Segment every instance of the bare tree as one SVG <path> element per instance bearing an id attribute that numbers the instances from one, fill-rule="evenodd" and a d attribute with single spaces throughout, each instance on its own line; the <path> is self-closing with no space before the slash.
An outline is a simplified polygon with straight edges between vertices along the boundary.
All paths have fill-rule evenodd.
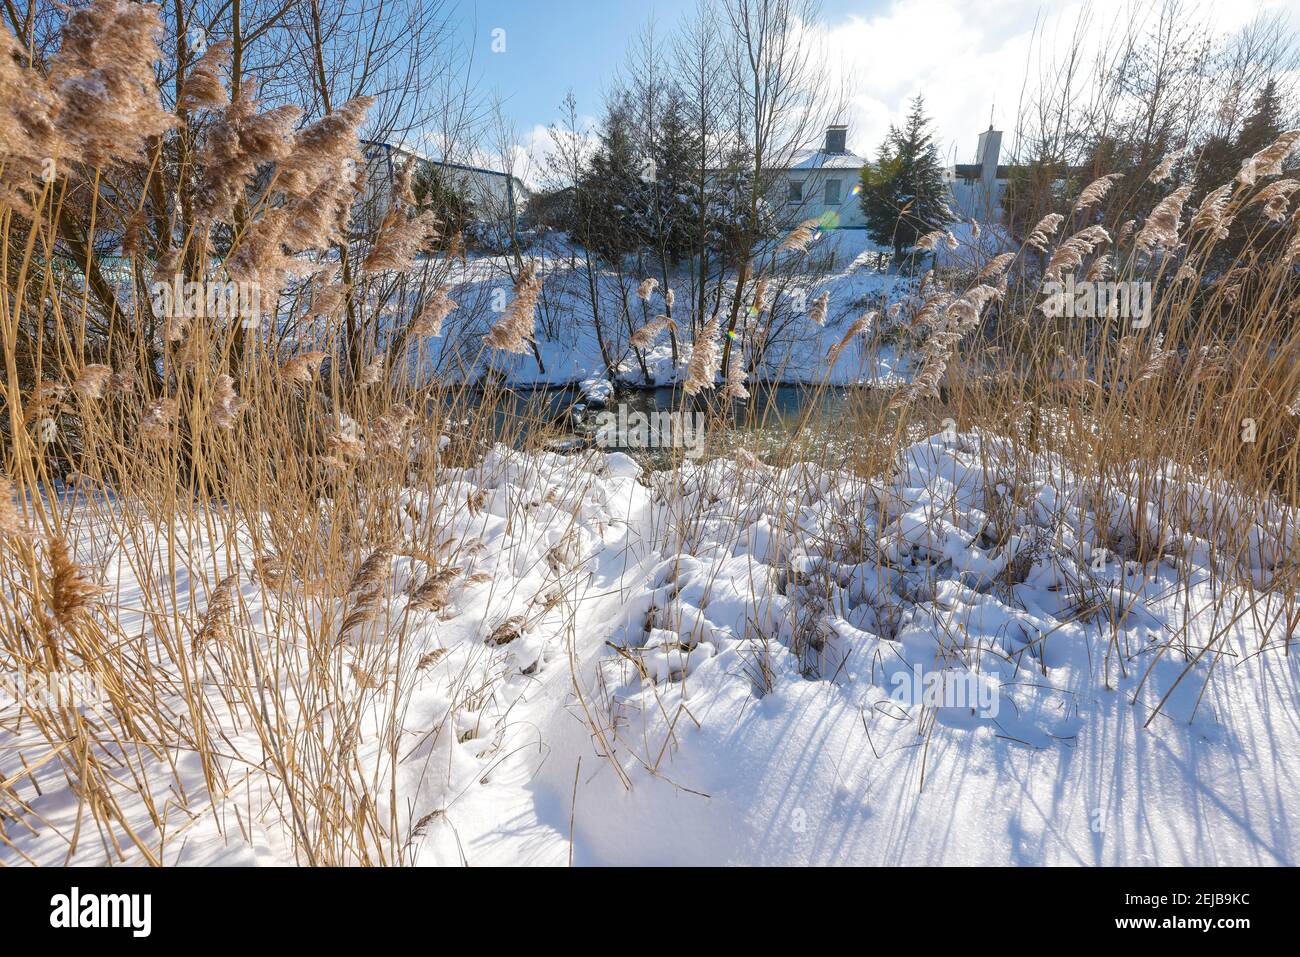
<path id="1" fill-rule="evenodd" d="M 734 333 L 753 266 L 750 255 L 758 238 L 753 231 L 759 217 L 759 207 L 772 193 L 778 171 L 789 165 L 797 150 L 810 146 L 829 120 L 843 112 L 843 97 L 836 95 L 818 48 L 806 27 L 817 22 L 820 13 L 817 0 L 728 0 L 724 5 L 731 49 L 729 61 L 733 90 L 738 96 L 736 111 L 737 134 L 751 154 L 747 217 L 741 239 L 741 255 L 729 310 L 721 367 L 728 370 Z"/>

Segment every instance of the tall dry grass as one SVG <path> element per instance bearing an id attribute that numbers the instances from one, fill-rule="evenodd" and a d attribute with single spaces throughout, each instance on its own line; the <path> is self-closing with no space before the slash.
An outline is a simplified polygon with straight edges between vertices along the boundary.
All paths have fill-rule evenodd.
<path id="1" fill-rule="evenodd" d="M 408 356 L 457 305 L 436 289 L 413 324 L 383 344 L 349 339 L 349 314 L 375 307 L 363 290 L 409 268 L 434 224 L 395 201 L 367 256 L 350 266 L 335 255 L 360 184 L 357 133 L 369 102 L 358 99 L 295 133 L 292 109 L 261 110 L 245 94 L 231 105 L 214 77 L 225 48 L 215 45 L 186 106 L 215 112 L 194 165 L 194 216 L 166 249 L 145 248 L 136 225 L 150 205 L 148 174 L 164 158 L 158 135 L 176 122 L 160 109 L 152 77 L 157 23 L 149 7 L 102 0 L 71 18 L 53 74 L 31 70 L 8 32 L 0 31 L 5 103 L 0 110 L 0 257 L 5 273 L 0 311 L 5 439 L 0 517 L 0 660 L 9 675 L 82 678 L 107 693 L 100 703 L 23 696 L 5 731 L 46 745 L 23 755 L 24 786 L 56 768 L 81 801 L 66 858 L 101 842 L 107 862 L 135 853 L 152 864 L 168 860 L 199 816 L 259 778 L 288 834 L 292 854 L 303 863 L 402 863 L 411 853 L 393 778 L 400 753 L 403 699 L 423 666 L 403 637 L 460 588 L 467 543 L 447 540 L 437 516 L 468 507 L 437 482 L 439 469 L 473 459 L 494 441 L 544 431 L 529 413 L 503 426 L 462 388 L 412 384 Z M 258 324 L 247 315 L 156 314 L 152 281 L 246 282 L 258 290 Z M 0 781 L 6 822 L 42 822 L 13 779 Z M 188 793 L 178 764 L 188 754 L 202 767 L 203 794 Z M 413 486 L 430 492 L 432 508 L 420 515 L 402 493 Z M 404 559 L 407 613 L 390 617 Z M 237 814 L 220 826 L 249 840 L 252 821 Z M 112 114 L 83 101 L 89 88 L 114 99 Z M 112 283 L 108 315 L 90 277 Z M 160 766 L 173 783 L 168 798 L 156 792 Z M 99 257 L 107 239 L 129 258 Z M 377 743 L 387 761 L 361 757 Z"/>

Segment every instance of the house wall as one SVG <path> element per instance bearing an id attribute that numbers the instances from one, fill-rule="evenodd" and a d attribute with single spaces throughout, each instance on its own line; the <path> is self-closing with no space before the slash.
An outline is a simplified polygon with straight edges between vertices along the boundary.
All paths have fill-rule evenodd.
<path id="1" fill-rule="evenodd" d="M 1007 184 L 1005 180 L 996 179 L 989 183 L 978 180 L 966 180 L 958 178 L 950 183 L 951 200 L 950 206 L 960 219 L 970 219 L 989 224 L 1002 222 L 1002 213 L 1001 202 L 1006 190 Z"/>
<path id="2" fill-rule="evenodd" d="M 509 177 L 502 174 L 473 170 L 464 170 L 442 165 L 441 171 L 447 182 L 455 184 L 456 188 L 470 199 L 478 218 L 488 221 L 505 220 L 511 215 L 511 187 Z M 515 215 L 527 197 L 520 195 L 522 191 L 518 183 L 513 186 Z"/>
<path id="3" fill-rule="evenodd" d="M 394 169 L 390 169 L 390 159 L 387 151 L 381 148 L 366 148 L 363 154 L 365 166 L 362 187 L 352 213 L 352 229 L 359 233 L 364 233 L 379 224 L 387 213 L 390 200 Z"/>
<path id="4" fill-rule="evenodd" d="M 829 212 L 835 214 L 840 228 L 865 228 L 865 222 L 858 195 L 854 190 L 860 180 L 860 169 L 799 169 L 779 172 L 774 178 L 769 200 L 775 213 L 783 220 L 793 224 L 811 218 L 819 218 Z M 827 182 L 838 182 L 838 201 L 828 204 L 825 199 Z M 796 200 L 791 197 L 791 183 L 800 183 L 802 198 Z"/>
<path id="5" fill-rule="evenodd" d="M 1001 202 L 1008 183 L 997 176 L 1001 149 L 1002 132 L 991 128 L 979 135 L 974 166 L 978 167 L 978 178 L 959 177 L 953 176 L 948 177 L 952 199 L 950 205 L 960 217 L 988 224 L 1002 222 Z"/>
<path id="6" fill-rule="evenodd" d="M 432 161 L 417 156 L 417 162 L 434 162 L 446 179 L 467 196 L 474 205 L 476 219 L 489 223 L 508 222 L 512 212 L 517 218 L 527 200 L 527 189 L 503 173 L 461 167 Z M 365 150 L 365 176 L 358 207 L 354 212 L 354 221 L 380 221 L 387 211 L 394 176 L 397 170 L 413 154 L 398 148 L 388 148 L 381 144 L 368 144 Z"/>

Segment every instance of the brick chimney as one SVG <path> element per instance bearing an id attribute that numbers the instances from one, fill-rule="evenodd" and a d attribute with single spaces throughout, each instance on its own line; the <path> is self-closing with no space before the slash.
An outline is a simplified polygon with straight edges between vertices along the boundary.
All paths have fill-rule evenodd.
<path id="1" fill-rule="evenodd" d="M 830 154 L 842 154 L 847 152 L 846 146 L 847 130 L 847 124 L 833 124 L 826 127 L 824 152 Z"/>

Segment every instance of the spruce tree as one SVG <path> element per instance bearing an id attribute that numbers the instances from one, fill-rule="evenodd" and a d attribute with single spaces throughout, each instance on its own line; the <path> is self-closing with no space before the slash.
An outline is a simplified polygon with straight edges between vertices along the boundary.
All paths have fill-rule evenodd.
<path id="1" fill-rule="evenodd" d="M 659 253 L 674 267 L 690 249 L 691 225 L 695 217 L 698 174 L 693 160 L 699 149 L 698 134 L 692 129 L 686 114 L 686 107 L 679 91 L 675 87 L 668 92 L 651 152 L 654 162 L 655 178 L 645 189 L 651 204 L 649 230 Z"/>
<path id="2" fill-rule="evenodd" d="M 1223 184 L 1232 181 L 1245 161 L 1274 142 L 1283 130 L 1283 105 L 1274 79 L 1268 79 L 1257 93 L 1239 131 L 1234 137 L 1218 136 L 1209 138 L 1200 149 L 1196 196 L 1198 202 L 1210 191 Z M 1261 206 L 1253 205 L 1241 209 L 1234 219 L 1227 238 L 1215 244 L 1211 257 L 1215 268 L 1222 271 L 1231 267 L 1249 243 L 1262 255 L 1273 252 L 1281 241 L 1281 233 L 1264 217 Z"/>
<path id="3" fill-rule="evenodd" d="M 878 153 L 877 160 L 863 169 L 860 199 L 871 239 L 881 245 L 892 246 L 897 257 L 912 247 L 920 236 L 946 225 L 953 220 L 947 204 L 948 193 L 937 148 L 929 130 L 930 120 L 925 116 L 923 98 L 919 95 L 913 100 L 905 126 L 901 131 L 892 127 Z"/>
<path id="4" fill-rule="evenodd" d="M 761 193 L 751 209 L 751 200 L 754 187 L 752 146 L 742 137 L 735 140 L 726 153 L 716 185 L 708 198 L 709 239 L 724 264 L 734 267 L 751 255 L 756 244 L 776 238 L 780 233 L 776 216 L 769 202 Z"/>
<path id="5" fill-rule="evenodd" d="M 587 163 L 577 191 L 577 210 L 581 242 L 604 259 L 611 260 L 636 248 L 643 239 L 647 203 L 642 175 L 644 163 L 635 147 L 629 106 L 623 98 L 610 102 L 600 131 L 598 145 Z"/>
<path id="6" fill-rule="evenodd" d="M 859 196 L 867 226 L 868 235 L 876 245 L 893 248 L 896 258 L 905 246 L 898 229 L 901 185 L 899 175 L 900 163 L 892 149 L 899 136 L 896 128 L 892 127 L 879 148 L 876 160 L 865 165 L 860 173 L 861 187 Z"/>
<path id="7" fill-rule="evenodd" d="M 1251 110 L 1244 122 L 1236 143 L 1237 152 L 1243 160 L 1272 144 L 1282 132 L 1282 104 L 1279 96 L 1275 79 L 1270 78 L 1263 86 L 1253 102 Z"/>

